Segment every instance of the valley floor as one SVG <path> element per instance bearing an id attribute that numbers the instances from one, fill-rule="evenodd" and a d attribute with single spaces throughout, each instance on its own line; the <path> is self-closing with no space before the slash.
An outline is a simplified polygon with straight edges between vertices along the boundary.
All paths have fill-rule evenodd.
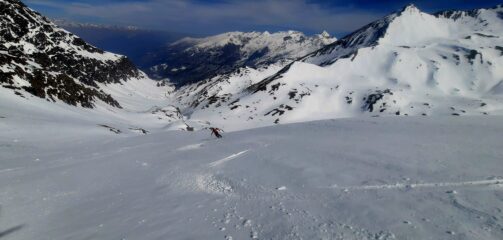
<path id="1" fill-rule="evenodd" d="M 115 134 L 97 126 L 91 132 L 88 126 L 77 126 L 71 131 L 54 132 L 59 123 L 43 122 L 29 132 L 16 128 L 16 122 L 5 118 L 0 119 L 0 239 L 266 239 L 503 239 L 503 117 L 394 117 L 329 120 L 277 126 L 225 133 L 223 139 L 214 139 L 205 131 L 188 132 L 168 131 L 149 134 Z"/>

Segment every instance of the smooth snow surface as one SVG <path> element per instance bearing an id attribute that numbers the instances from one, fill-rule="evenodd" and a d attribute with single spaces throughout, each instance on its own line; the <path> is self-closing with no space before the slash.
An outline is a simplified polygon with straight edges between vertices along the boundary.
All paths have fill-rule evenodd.
<path id="1" fill-rule="evenodd" d="M 34 112 L 33 118 L 8 112 L 0 112 L 0 203 L 1 207 L 0 233 L 11 228 L 5 239 L 503 239 L 503 158 L 501 117 L 410 117 L 343 119 L 291 124 L 226 133 L 222 139 L 215 139 L 206 131 L 157 131 L 147 135 L 130 132 L 116 134 L 103 127 L 90 124 L 94 118 L 68 121 L 44 112 Z"/>

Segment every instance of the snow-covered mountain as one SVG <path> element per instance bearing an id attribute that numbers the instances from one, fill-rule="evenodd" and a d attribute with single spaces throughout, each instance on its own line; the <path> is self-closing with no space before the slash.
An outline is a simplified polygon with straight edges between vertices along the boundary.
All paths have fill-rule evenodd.
<path id="1" fill-rule="evenodd" d="M 193 118 L 202 118 L 228 126 L 238 122 L 236 127 L 264 125 L 330 118 L 339 118 L 366 115 L 370 116 L 391 115 L 466 115 L 503 114 L 503 72 L 503 8 L 499 6 L 491 9 L 481 9 L 470 11 L 449 11 L 432 14 L 423 13 L 412 4 L 402 9 L 368 25 L 343 38 L 304 57 L 273 73 L 265 71 L 246 71 L 241 74 L 234 74 L 218 84 L 218 91 L 206 93 L 209 85 L 196 84 L 181 90 L 179 94 L 196 96 L 184 105 Z M 255 80 L 263 77 L 262 73 L 267 76 L 261 80 Z M 197 89 L 202 89 L 198 96 Z"/>
<path id="2" fill-rule="evenodd" d="M 30 94 L 54 101 L 61 100 L 67 104 L 93 107 L 98 100 L 117 107 L 127 104 L 129 109 L 146 112 L 162 121 L 182 121 L 181 125 L 186 126 L 182 113 L 187 115 L 193 122 L 226 126 L 226 129 L 254 128 L 273 124 L 358 116 L 403 115 L 467 115 L 502 114 L 503 71 L 500 67 L 503 63 L 503 12 L 502 7 L 469 11 L 449 11 L 432 14 L 424 13 L 412 5 L 374 22 L 335 42 L 326 34 L 308 37 L 299 32 L 259 33 L 227 33 L 202 39 L 186 38 L 172 45 L 173 63 L 155 66 L 158 71 L 169 71 L 181 88 L 167 96 L 166 90 L 174 90 L 170 84 L 159 84 L 159 88 L 130 62 L 125 57 L 99 50 L 27 8 L 20 1 L 2 0 L 1 61 L 2 86 L 24 97 Z"/>
<path id="3" fill-rule="evenodd" d="M 112 96 L 111 92 L 107 92 L 108 88 L 116 89 L 118 84 L 129 91 L 123 91 L 123 95 L 132 95 L 136 92 L 148 92 L 148 85 L 155 86 L 155 82 L 147 78 L 145 74 L 137 69 L 126 57 L 103 51 L 87 43 L 80 38 L 55 25 L 46 18 L 28 8 L 21 2 L 17 0 L 0 0 L 0 81 L 1 87 L 11 89 L 18 95 L 26 98 L 32 95 L 52 101 L 60 100 L 67 104 L 91 108 L 99 100 L 112 106 L 121 108 L 121 104 L 116 98 L 122 96 Z M 132 86 L 141 86 L 146 89 L 133 89 Z"/>
<path id="4" fill-rule="evenodd" d="M 169 45 L 164 52 L 157 53 L 157 57 L 161 63 L 150 68 L 150 75 L 159 78 L 169 77 L 175 83 L 180 86 L 190 83 L 197 82 L 221 74 L 225 74 L 233 71 L 238 68 L 245 67 L 257 68 L 280 62 L 289 62 L 301 57 L 337 40 L 325 32 L 312 36 L 307 36 L 300 32 L 294 31 L 272 33 L 266 32 L 230 32 L 214 36 L 203 38 L 185 38 Z"/>

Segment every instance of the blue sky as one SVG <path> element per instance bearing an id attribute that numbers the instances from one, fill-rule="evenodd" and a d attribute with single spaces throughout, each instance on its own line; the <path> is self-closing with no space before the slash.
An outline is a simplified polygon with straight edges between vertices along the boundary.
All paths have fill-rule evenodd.
<path id="1" fill-rule="evenodd" d="M 422 10 L 430 13 L 442 10 L 453 9 L 469 9 L 495 6 L 502 1 L 484 0 L 392 0 L 385 1 L 373 0 L 209 0 L 23 0 L 28 6 L 52 18 L 61 18 L 81 22 L 117 25 L 131 25 L 151 29 L 200 34 L 214 34 L 229 31 L 260 31 L 299 30 L 311 34 L 326 30 L 331 33 L 340 36 L 352 31 L 391 12 L 398 10 L 409 3 L 413 3 Z"/>

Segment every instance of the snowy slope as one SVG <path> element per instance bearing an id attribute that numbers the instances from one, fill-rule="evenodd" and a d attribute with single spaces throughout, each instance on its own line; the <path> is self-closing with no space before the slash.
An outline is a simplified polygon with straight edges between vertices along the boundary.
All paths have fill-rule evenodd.
<path id="1" fill-rule="evenodd" d="M 11 114 L 0 120 L 0 202 L 1 206 L 0 233 L 8 239 L 264 239 L 503 239 L 502 191 L 503 187 L 501 117 L 388 118 L 335 120 L 276 126 L 224 134 L 221 140 L 211 139 L 208 132 L 169 132 L 140 135 L 132 133 L 119 135 L 97 128 L 93 130 L 70 118 L 60 119 L 46 114 L 47 121 L 31 120 Z M 22 128 L 22 121 L 32 128 Z"/>
<path id="2" fill-rule="evenodd" d="M 174 102 L 181 106 L 187 113 L 211 107 L 215 103 L 219 103 L 216 107 L 220 106 L 231 99 L 235 98 L 235 95 L 244 91 L 249 87 L 274 74 L 286 65 L 284 63 L 279 62 L 259 68 L 253 68 L 249 67 L 239 68 L 234 71 L 227 74 L 223 74 L 192 84 L 184 86 L 176 90 L 172 96 L 174 98 Z"/>
<path id="3" fill-rule="evenodd" d="M 399 11 L 366 26 L 338 41 L 310 54 L 240 92 L 222 98 L 222 94 L 217 94 L 211 98 L 218 101 L 203 99 L 209 107 L 187 110 L 193 119 L 205 119 L 215 124 L 238 129 L 269 125 L 277 123 L 300 122 L 310 120 L 361 116 L 402 115 L 469 115 L 502 114 L 503 51 L 503 18 L 503 7 L 466 11 L 452 11 L 429 15 L 411 5 Z"/>
<path id="4" fill-rule="evenodd" d="M 233 71 L 238 68 L 246 67 L 259 68 L 271 64 L 289 62 L 314 51 L 335 41 L 329 34 L 325 32 L 321 34 L 312 36 L 307 36 L 300 32 L 294 31 L 272 33 L 266 32 L 230 32 L 204 38 L 185 38 L 169 45 L 164 52 L 158 53 L 159 64 L 150 69 L 150 75 L 159 78 L 169 77 L 175 83 L 180 86 L 190 83 L 196 82 L 213 77 L 219 74 L 226 74 Z"/>

